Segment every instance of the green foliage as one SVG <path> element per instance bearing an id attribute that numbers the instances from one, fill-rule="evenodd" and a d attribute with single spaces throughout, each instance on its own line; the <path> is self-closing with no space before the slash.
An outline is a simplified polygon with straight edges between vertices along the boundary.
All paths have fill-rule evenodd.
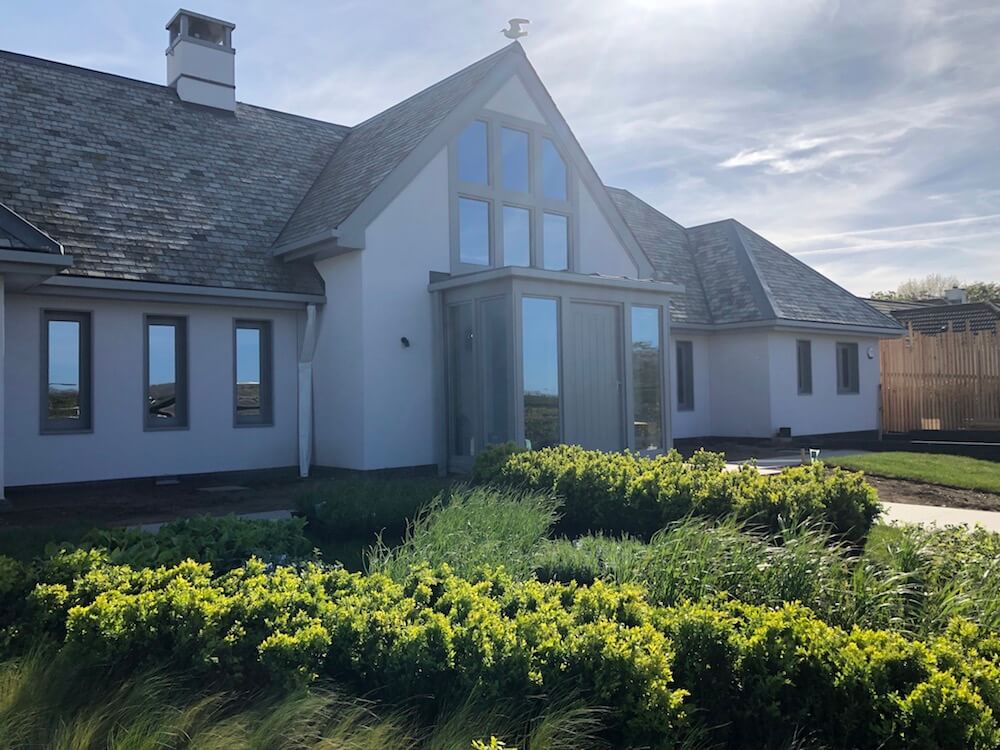
<path id="1" fill-rule="evenodd" d="M 552 494 L 565 500 L 561 530 L 572 532 L 599 530 L 648 536 L 669 523 L 690 515 L 714 518 L 733 516 L 777 532 L 782 526 L 807 521 L 827 523 L 834 532 L 852 540 L 861 540 L 880 511 L 875 491 L 858 475 L 835 470 L 829 473 L 821 464 L 789 469 L 775 476 L 765 476 L 749 465 L 734 472 L 723 472 L 724 456 L 700 450 L 687 462 L 676 451 L 650 459 L 631 452 L 609 453 L 585 450 L 577 446 L 561 446 L 542 450 L 512 453 L 498 469 L 493 456 L 479 467 L 479 474 L 490 481 Z"/>
<path id="2" fill-rule="evenodd" d="M 411 567 L 423 563 L 432 565 L 447 564 L 460 575 L 472 575 L 481 568 L 502 566 L 518 578 L 524 578 L 530 573 L 532 556 L 556 519 L 557 502 L 541 495 L 486 487 L 456 487 L 447 504 L 441 498 L 425 508 L 409 527 L 401 545 L 392 548 L 381 541 L 370 551 L 367 561 L 368 570 L 385 573 L 398 580 L 407 576 Z"/>
<path id="3" fill-rule="evenodd" d="M 416 518 L 422 509 L 437 499 L 446 502 L 450 493 L 451 481 L 436 478 L 378 479 L 372 478 L 330 480 L 318 485 L 298 498 L 298 508 L 321 537 L 328 540 L 343 540 L 361 538 L 371 539 L 380 532 L 390 538 L 399 537 L 404 533 L 409 522 Z"/>
<path id="4" fill-rule="evenodd" d="M 297 518 L 285 520 L 257 520 L 241 519 L 234 516 L 221 517 L 201 516 L 164 524 L 156 534 L 134 529 L 97 529 L 86 535 L 81 543 L 80 548 L 106 550 L 111 563 L 142 567 L 177 564 L 187 559 L 211 563 L 216 567 L 236 566 L 253 556 L 272 561 L 285 561 L 306 557 L 312 553 L 312 545 L 304 534 L 305 520 Z"/>
<path id="5" fill-rule="evenodd" d="M 476 457 L 471 477 L 473 483 L 478 484 L 491 482 L 498 477 L 504 465 L 510 456 L 528 450 L 511 441 L 501 444 L 491 445 L 482 450 Z"/>
<path id="6" fill-rule="evenodd" d="M 838 628 L 823 622 L 805 607 L 792 603 L 773 608 L 740 603 L 682 603 L 666 609 L 647 603 L 640 586 L 521 583 L 502 572 L 461 579 L 447 567 L 414 569 L 404 581 L 313 566 L 269 569 L 253 560 L 216 578 L 208 565 L 187 562 L 175 567 L 136 571 L 124 566 L 96 565 L 69 586 L 41 584 L 31 598 L 48 619 L 66 619 L 66 658 L 85 658 L 125 668 L 164 663 L 204 676 L 244 684 L 300 685 L 328 677 L 373 692 L 386 701 L 413 703 L 417 696 L 429 696 L 434 713 L 473 699 L 496 702 L 521 701 L 525 716 L 572 690 L 585 704 L 607 706 L 605 738 L 615 746 L 676 746 L 696 724 L 715 739 L 736 747 L 785 744 L 803 729 L 832 747 L 885 747 L 992 748 L 1000 739 L 1000 643 L 971 623 L 955 619 L 944 635 L 925 642 L 887 631 Z"/>

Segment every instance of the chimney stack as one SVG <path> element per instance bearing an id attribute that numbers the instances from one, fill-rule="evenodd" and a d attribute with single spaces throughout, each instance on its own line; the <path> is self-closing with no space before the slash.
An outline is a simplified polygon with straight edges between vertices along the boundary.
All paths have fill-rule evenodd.
<path id="1" fill-rule="evenodd" d="M 167 85 L 175 89 L 179 98 L 183 101 L 235 112 L 235 51 L 232 45 L 232 32 L 235 28 L 235 24 L 182 9 L 177 11 L 165 27 L 169 32 L 169 45 L 166 51 L 167 63 Z"/>
<path id="2" fill-rule="evenodd" d="M 968 296 L 967 292 L 964 288 L 954 287 L 953 288 L 945 291 L 945 298 L 949 304 L 966 304 L 968 301 Z"/>

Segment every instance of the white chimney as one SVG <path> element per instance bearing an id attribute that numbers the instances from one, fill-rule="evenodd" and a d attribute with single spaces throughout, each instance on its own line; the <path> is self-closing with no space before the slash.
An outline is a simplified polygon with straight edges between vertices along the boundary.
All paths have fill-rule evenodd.
<path id="1" fill-rule="evenodd" d="M 232 45 L 232 32 L 235 28 L 235 24 L 182 9 L 172 17 L 166 27 L 169 32 L 169 45 L 166 51 L 167 63 L 167 85 L 175 89 L 179 98 L 183 101 L 230 111 L 235 111 L 235 51 Z"/>
<path id="2" fill-rule="evenodd" d="M 968 295 L 966 289 L 955 287 L 945 291 L 945 298 L 949 304 L 966 304 L 968 301 Z"/>

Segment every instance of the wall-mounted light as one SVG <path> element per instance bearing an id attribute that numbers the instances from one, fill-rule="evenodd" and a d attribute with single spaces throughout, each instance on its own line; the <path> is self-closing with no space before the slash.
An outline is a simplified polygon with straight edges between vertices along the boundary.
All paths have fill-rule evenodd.
<path id="1" fill-rule="evenodd" d="M 410 346 L 410 342 L 408 338 L 409 337 L 404 336 L 400 338 L 400 342 L 403 348 L 409 348 Z"/>

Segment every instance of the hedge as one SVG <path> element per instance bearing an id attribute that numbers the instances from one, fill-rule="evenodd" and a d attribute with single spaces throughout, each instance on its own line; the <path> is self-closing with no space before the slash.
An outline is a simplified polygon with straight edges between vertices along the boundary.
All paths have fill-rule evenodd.
<path id="1" fill-rule="evenodd" d="M 700 451 L 687 461 L 676 450 L 650 459 L 633 452 L 607 453 L 570 446 L 560 446 L 533 451 L 513 450 L 507 445 L 484 450 L 477 460 L 475 475 L 482 481 L 556 494 L 565 501 L 561 529 L 568 533 L 596 530 L 647 536 L 672 522 L 691 515 L 716 518 L 733 515 L 744 521 L 776 531 L 785 525 L 812 520 L 826 522 L 834 532 L 854 541 L 862 539 L 880 513 L 876 491 L 863 480 L 863 475 L 837 469 L 830 471 L 821 464 L 791 468 L 776 475 L 763 475 L 753 466 L 744 466 L 738 471 L 724 472 L 724 454 Z"/>
<path id="2" fill-rule="evenodd" d="M 323 676 L 352 683 L 382 698 L 411 704 L 423 695 L 436 708 L 474 698 L 522 701 L 526 711 L 571 691 L 590 704 L 608 707 L 608 740 L 614 746 L 672 747 L 696 726 L 731 747 L 772 745 L 804 733 L 829 746 L 865 748 L 993 748 L 1000 742 L 1000 642 L 972 624 L 955 620 L 946 637 L 924 642 L 883 631 L 838 629 L 822 622 L 804 607 L 793 603 L 774 610 L 740 603 L 652 606 L 638 587 L 516 582 L 501 570 L 466 579 L 455 576 L 447 566 L 415 568 L 404 582 L 313 565 L 270 568 L 257 560 L 217 577 L 209 565 L 191 562 L 142 571 L 75 556 L 65 565 L 78 571 L 72 582 L 42 583 L 30 595 L 30 629 L 63 638 L 69 652 L 121 665 L 170 664 L 239 684 L 300 683 Z"/>

